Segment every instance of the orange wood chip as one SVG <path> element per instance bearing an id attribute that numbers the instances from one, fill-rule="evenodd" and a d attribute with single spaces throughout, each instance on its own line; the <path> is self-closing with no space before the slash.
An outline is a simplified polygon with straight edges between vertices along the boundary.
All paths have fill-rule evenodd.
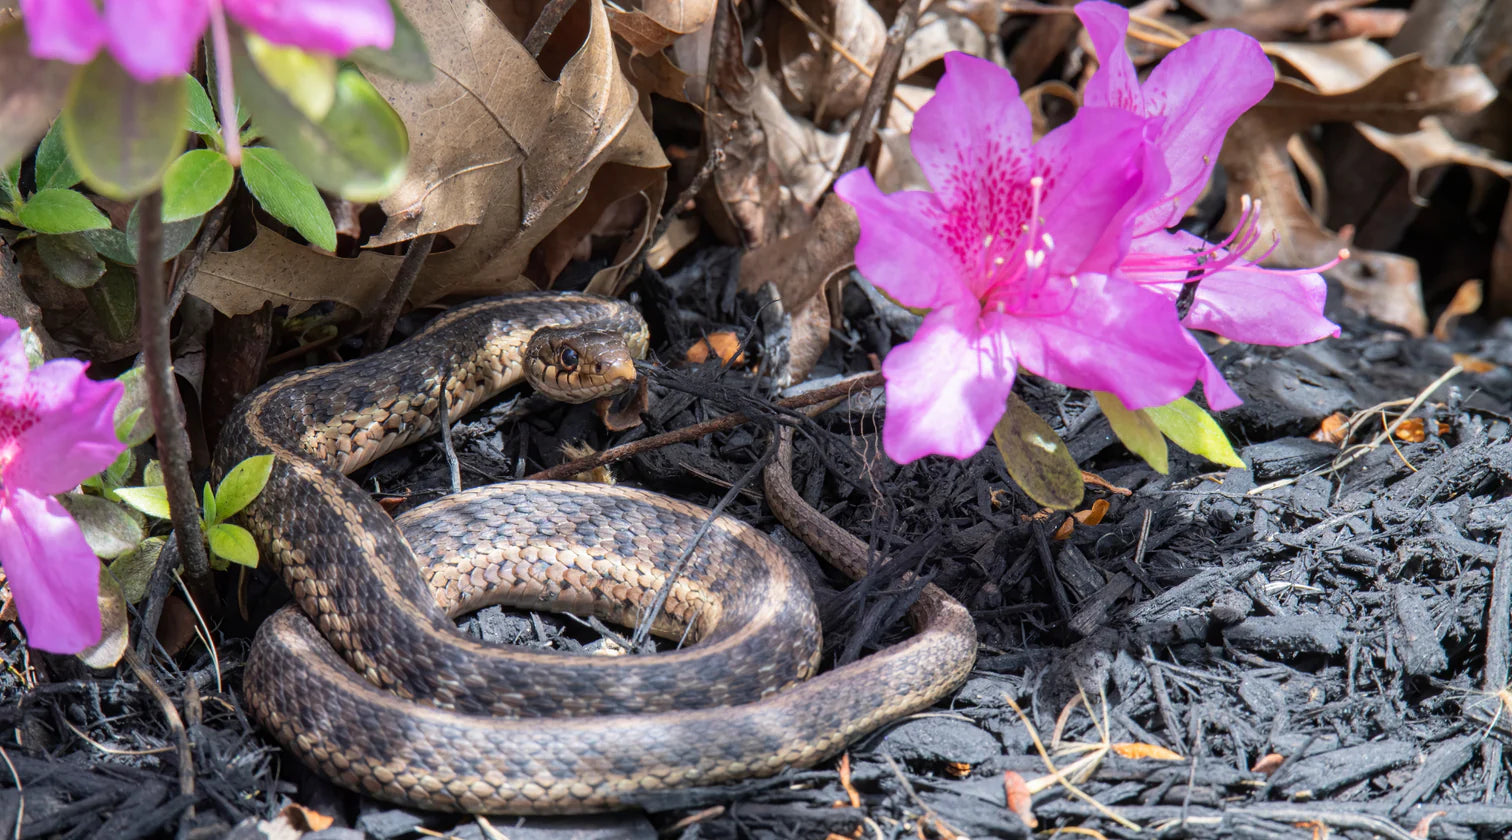
<path id="1" fill-rule="evenodd" d="M 334 818 L 298 804 L 290 804 L 283 809 L 281 814 L 292 827 L 300 831 L 321 831 L 333 826 Z"/>
<path id="2" fill-rule="evenodd" d="M 1268 776 L 1276 771 L 1284 763 L 1285 757 L 1276 753 L 1271 753 L 1262 757 L 1250 768 L 1252 772 L 1263 774 Z"/>
<path id="3" fill-rule="evenodd" d="M 1027 784 L 1021 775 L 1013 771 L 1004 771 L 1004 787 L 1007 807 L 1031 829 L 1037 828 L 1037 820 L 1032 811 L 1032 796 Z"/>
<path id="4" fill-rule="evenodd" d="M 740 341 L 734 333 L 729 331 L 719 331 L 711 334 L 692 345 L 687 350 L 685 356 L 690 363 L 700 364 L 706 361 L 713 352 L 726 364 L 743 364 L 745 360 Z"/>
<path id="5" fill-rule="evenodd" d="M 1310 439 L 1318 442 L 1334 444 L 1342 443 L 1344 439 L 1344 431 L 1347 421 L 1347 416 L 1341 412 L 1335 412 L 1324 419 L 1316 430 L 1309 435 Z"/>
<path id="6" fill-rule="evenodd" d="M 1477 374 L 1489 373 L 1497 368 L 1495 364 L 1467 354 L 1454 353 L 1452 357 L 1456 364 L 1460 365 L 1467 372 Z"/>
<path id="7" fill-rule="evenodd" d="M 1117 754 L 1125 758 L 1176 761 L 1183 761 L 1184 757 L 1167 748 L 1158 745 L 1142 742 L 1127 742 L 1111 744 L 1111 749 Z"/>

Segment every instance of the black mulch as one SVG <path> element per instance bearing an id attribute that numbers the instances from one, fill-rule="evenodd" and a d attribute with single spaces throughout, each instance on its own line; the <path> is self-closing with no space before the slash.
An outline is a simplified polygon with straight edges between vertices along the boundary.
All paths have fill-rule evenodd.
<path id="1" fill-rule="evenodd" d="M 277 837 L 265 823 L 292 800 L 337 818 L 338 827 L 308 837 L 608 838 L 613 837 L 1026 837 L 1030 830 L 1005 807 L 1005 772 L 1033 782 L 1048 774 L 1030 734 L 1075 750 L 1056 754 L 1057 767 L 1095 770 L 1073 777 L 1078 793 L 1052 782 L 1033 798 L 1040 829 L 1080 825 L 1110 837 L 1298 838 L 1512 837 L 1512 784 L 1503 747 L 1512 730 L 1496 692 L 1508 683 L 1512 494 L 1512 323 L 1463 325 L 1454 343 L 1409 339 L 1343 312 L 1344 338 L 1294 350 L 1225 346 L 1215 356 L 1246 403 L 1222 419 L 1253 471 L 1222 471 L 1173 449 L 1170 476 L 1161 476 L 1123 451 L 1086 396 L 1030 380 L 1019 391 L 1064 433 L 1079 462 L 1129 495 L 1088 488 L 1112 506 L 1103 522 L 1054 538 L 1064 516 L 1031 519 L 1036 507 L 1012 486 L 993 448 L 964 463 L 933 457 L 902 468 L 877 457 L 876 411 L 863 399 L 825 414 L 799 437 L 799 488 L 825 512 L 892 558 L 886 576 L 916 568 L 967 602 L 977 619 L 982 651 L 974 675 L 949 703 L 853 744 L 850 778 L 862 806 L 851 807 L 835 765 L 650 801 L 648 814 L 573 819 L 481 822 L 398 810 L 350 795 L 313 778 L 249 724 L 236 691 L 250 627 L 226 609 L 213 655 L 200 645 L 150 666 L 187 725 L 194 793 L 180 794 L 180 755 L 159 701 L 126 669 L 114 677 L 6 644 L 0 703 L 0 832 L 27 837 Z M 665 377 L 646 428 L 608 438 L 583 409 L 551 408 L 500 428 L 496 419 L 521 407 L 506 403 L 465 420 L 454 435 L 468 486 L 520 476 L 557 461 L 562 438 L 602 445 L 687 425 L 765 396 L 749 374 L 709 369 Z M 731 254 L 711 250 L 665 281 L 648 274 L 638 289 L 644 299 L 678 301 L 653 319 L 664 357 L 721 324 L 755 336 L 759 304 L 731 293 Z M 769 444 L 764 426 L 755 423 L 618 465 L 618 477 L 713 506 L 754 467 Z M 909 594 L 878 578 L 852 587 L 815 567 L 834 662 L 898 639 Z M 1340 448 L 1306 439 L 1325 415 L 1391 404 L 1388 419 L 1456 363 L 1456 352 L 1495 364 L 1489 373 L 1459 373 L 1424 402 L 1422 442 L 1386 441 L 1330 473 Z M 845 295 L 846 324 L 814 376 L 860 370 L 898 338 L 854 288 Z M 424 502 L 447 484 L 439 445 L 427 442 L 376 466 L 365 481 Z M 470 625 L 503 637 L 594 639 L 580 621 L 486 614 Z M 805 551 L 774 524 L 753 481 L 730 498 L 728 510 Z M 1177 760 L 1125 755 L 1127 743 L 1166 748 Z M 30 663 L 55 681 L 24 691 L 19 678 Z M 1369 415 L 1357 439 L 1374 440 L 1386 421 Z M 277 600 L 252 596 L 263 612 Z"/>

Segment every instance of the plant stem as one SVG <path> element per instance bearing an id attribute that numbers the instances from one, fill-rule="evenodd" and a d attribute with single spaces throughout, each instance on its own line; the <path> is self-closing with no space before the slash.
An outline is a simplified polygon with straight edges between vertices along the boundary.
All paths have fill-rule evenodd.
<path id="1" fill-rule="evenodd" d="M 435 234 L 424 234 L 413 239 L 401 265 L 383 299 L 375 311 L 374 319 L 364 341 L 363 354 L 368 355 L 383 350 L 387 345 L 399 315 L 411 292 L 425 261 L 433 246 Z"/>
<path id="2" fill-rule="evenodd" d="M 137 209 L 139 217 L 137 279 L 140 336 L 145 377 L 173 528 L 177 534 L 179 551 L 189 580 L 198 592 L 209 592 L 209 569 L 200 520 L 199 504 L 189 469 L 190 449 L 184 409 L 173 379 L 169 338 L 169 316 L 166 310 L 164 268 L 162 250 L 161 193 L 154 191 L 141 199 Z"/>

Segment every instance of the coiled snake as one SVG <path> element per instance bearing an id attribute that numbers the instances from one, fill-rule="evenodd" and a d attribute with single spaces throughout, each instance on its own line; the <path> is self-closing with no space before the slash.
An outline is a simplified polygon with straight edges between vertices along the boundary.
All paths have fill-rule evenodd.
<path id="1" fill-rule="evenodd" d="M 240 516 L 295 598 L 260 628 L 244 674 L 244 695 L 256 718 L 305 763 L 346 788 L 429 809 L 490 813 L 572 813 L 623 809 L 658 791 L 763 775 L 819 761 L 880 724 L 929 705 L 963 681 L 975 657 L 975 632 L 965 608 L 930 584 L 909 612 L 915 636 L 860 660 L 801 682 L 817 668 L 820 630 L 805 578 L 786 551 L 733 518 L 719 517 L 673 586 L 655 631 L 675 639 L 686 627 L 697 644 L 664 654 L 617 657 L 573 656 L 482 644 L 459 635 L 450 616 L 492 602 L 559 611 L 588 612 L 631 625 L 646 611 L 708 513 L 701 508 L 644 491 L 569 482 L 517 482 L 466 491 L 392 519 L 345 473 L 433 431 L 443 397 L 453 418 L 525 377 L 550 395 L 579 401 L 624 387 L 647 343 L 644 323 L 626 303 L 581 295 L 536 292 L 476 302 L 445 313 L 414 337 L 380 354 L 285 376 L 246 397 L 226 423 L 214 462 L 217 478 L 247 456 L 272 452 L 276 462 L 267 488 Z M 769 502 L 783 519 L 854 578 L 866 573 L 856 538 L 810 512 L 790 486 L 783 456 L 767 474 Z"/>

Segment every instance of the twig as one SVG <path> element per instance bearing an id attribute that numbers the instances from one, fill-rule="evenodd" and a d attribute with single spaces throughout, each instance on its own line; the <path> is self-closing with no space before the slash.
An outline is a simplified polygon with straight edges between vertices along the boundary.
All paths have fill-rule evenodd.
<path id="1" fill-rule="evenodd" d="M 194 250 L 187 258 L 176 264 L 172 289 L 166 309 L 169 318 L 173 317 L 189 290 L 205 257 L 222 232 L 230 209 L 225 201 L 221 203 L 206 216 L 197 238 Z"/>
<path id="2" fill-rule="evenodd" d="M 17 811 L 12 835 L 14 840 L 20 840 L 22 825 L 25 815 L 25 798 L 22 783 L 16 769 L 9 756 L 1 746 L 0 755 L 9 770 L 14 783 L 17 794 Z"/>
<path id="3" fill-rule="evenodd" d="M 1491 589 L 1486 615 L 1485 659 L 1483 673 L 1483 691 L 1500 702 L 1500 693 L 1506 688 L 1508 677 L 1509 638 L 1512 634 L 1508 617 L 1512 612 L 1512 525 L 1503 528 L 1499 536 L 1497 558 L 1494 564 Z M 1489 738 L 1481 743 L 1482 762 L 1486 775 L 1483 801 L 1490 803 L 1501 775 L 1503 747 L 1499 739 Z"/>
<path id="4" fill-rule="evenodd" d="M 622 278 L 634 279 L 640 276 L 650 250 L 664 235 L 678 214 L 678 210 L 694 201 L 716 169 L 724 162 L 725 156 L 723 149 L 717 147 L 711 149 L 708 157 L 698 171 L 660 218 L 621 277 L 621 283 L 629 282 Z"/>
<path id="5" fill-rule="evenodd" d="M 1245 496 L 1252 496 L 1274 489 L 1291 485 L 1302 478 L 1314 475 L 1326 475 L 1340 471 L 1389 440 L 1399 426 L 1403 423 L 1437 390 L 1464 370 L 1462 365 L 1456 364 L 1421 391 L 1395 420 L 1368 443 L 1355 446 L 1335 459 L 1329 467 L 1310 471 L 1302 475 L 1280 480 L 1256 487 L 1246 492 Z"/>
<path id="6" fill-rule="evenodd" d="M 453 494 L 460 493 L 462 489 L 461 485 L 460 466 L 452 441 L 450 413 L 450 392 L 443 384 L 440 395 L 437 420 L 440 427 L 440 439 L 444 457 L 448 466 L 450 481 L 450 489 Z"/>
<path id="7" fill-rule="evenodd" d="M 1031 721 L 1015 700 L 1004 694 L 1004 700 L 1020 719 L 1050 774 L 1050 778 L 1061 785 L 1069 792 L 1095 809 L 1105 817 L 1134 832 L 1139 832 L 1139 827 L 1091 797 L 1070 781 L 1065 772 L 1058 768 L 1046 749 Z M 1101 760 L 1102 756 L 1093 753 L 1067 766 L 1064 770 L 1079 769 L 1090 759 Z"/>
<path id="8" fill-rule="evenodd" d="M 533 58 L 539 58 L 540 53 L 556 28 L 574 4 L 574 0 L 548 0 L 523 42 L 523 45 Z"/>
<path id="9" fill-rule="evenodd" d="M 882 123 L 877 119 L 886 117 L 884 108 L 889 104 L 896 84 L 906 41 L 913 32 L 920 14 L 921 0 L 904 0 L 888 33 L 888 39 L 853 128 L 837 172 L 847 172 L 859 166 L 864 150 L 873 138 L 876 130 Z"/>
<path id="10" fill-rule="evenodd" d="M 751 481 L 761 474 L 776 454 L 776 446 L 771 446 L 760 459 L 735 482 L 721 499 L 709 512 L 697 531 L 681 553 L 651 606 L 637 626 L 630 640 L 631 650 L 638 650 L 647 640 L 657 617 L 661 613 L 673 587 L 684 570 L 693 552 L 727 507 Z"/>
<path id="11" fill-rule="evenodd" d="M 169 335 L 169 315 L 166 310 L 162 253 L 161 192 L 154 191 L 140 200 L 137 210 L 139 215 L 137 281 L 140 333 L 144 371 L 173 528 L 179 536 L 179 551 L 191 584 L 214 600 L 209 578 L 209 566 L 201 526 L 199 504 L 189 469 L 191 453 L 184 409 L 173 381 Z"/>
<path id="12" fill-rule="evenodd" d="M 372 324 L 366 335 L 362 353 L 367 356 L 386 347 L 398 317 L 413 288 L 415 282 L 434 243 L 435 234 L 426 234 L 412 239 L 409 248 L 389 288 L 376 310 Z"/>
<path id="13" fill-rule="evenodd" d="M 150 691 L 161 707 L 174 740 L 178 761 L 179 792 L 183 795 L 193 795 L 195 774 L 192 752 L 184 723 L 171 698 L 132 649 L 127 648 L 124 658 L 142 684 Z M 192 820 L 194 811 L 192 804 L 184 813 L 184 818 Z"/>
<path id="14" fill-rule="evenodd" d="M 701 423 L 634 441 L 543 470 L 527 477 L 532 480 L 563 480 L 585 471 L 676 443 L 687 442 L 750 422 L 753 418 L 744 412 L 733 412 Z M 778 409 L 797 409 L 844 397 L 854 391 L 879 387 L 883 381 L 881 373 L 873 373 L 863 377 L 847 379 L 833 385 L 800 394 L 775 402 Z"/>

